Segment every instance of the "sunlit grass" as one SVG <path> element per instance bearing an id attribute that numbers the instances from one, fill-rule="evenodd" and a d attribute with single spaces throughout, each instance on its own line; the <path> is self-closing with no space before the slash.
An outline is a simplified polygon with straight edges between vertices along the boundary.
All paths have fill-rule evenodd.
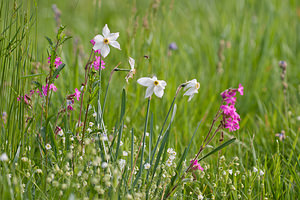
<path id="1" fill-rule="evenodd" d="M 197 198 L 201 193 L 207 198 L 219 198 L 265 199 L 295 199 L 299 190 L 299 174 L 300 166 L 299 155 L 300 109 L 299 52 L 296 47 L 300 45 L 297 35 L 297 5 L 295 0 L 285 1 L 232 1 L 228 2 L 212 1 L 75 1 L 66 2 L 62 1 L 11 1 L 5 0 L 0 3 L 1 16 L 0 59 L 0 113 L 6 112 L 1 121 L 0 154 L 6 152 L 11 162 L 5 164 L 0 163 L 1 170 L 0 181 L 0 198 L 6 199 L 41 198 L 58 198 L 62 194 L 66 199 L 72 194 L 83 198 L 88 190 L 76 191 L 77 184 L 82 184 L 81 179 L 71 176 L 65 180 L 73 181 L 74 185 L 64 189 L 61 180 L 65 178 L 66 169 L 57 170 L 54 163 L 45 164 L 45 157 L 39 156 L 42 151 L 38 138 L 41 126 L 41 106 L 35 98 L 32 111 L 16 100 L 18 96 L 23 95 L 34 87 L 32 81 L 45 82 L 48 71 L 48 43 L 45 37 L 54 38 L 58 28 L 52 6 L 55 2 L 60 13 L 59 23 L 66 26 L 65 33 L 73 37 L 56 51 L 66 65 L 55 84 L 59 90 L 50 98 L 49 113 L 55 116 L 65 100 L 66 94 L 70 94 L 84 82 L 84 67 L 89 57 L 92 46 L 89 41 L 97 34 L 101 33 L 103 25 L 108 24 L 112 32 L 120 32 L 119 41 L 122 51 L 111 48 L 111 53 L 105 60 L 106 64 L 102 74 L 100 99 L 103 104 L 107 83 L 112 69 L 121 61 L 120 68 L 129 68 L 128 57 L 133 57 L 136 61 L 136 73 L 133 80 L 125 81 L 126 74 L 116 73 L 112 78 L 107 96 L 103 118 L 109 135 L 116 136 L 122 124 L 127 125 L 122 134 L 123 146 L 119 147 L 119 159 L 124 149 L 130 152 L 133 144 L 131 130 L 134 130 L 134 151 L 138 149 L 143 137 L 147 107 L 144 88 L 138 86 L 136 80 L 141 77 L 156 75 L 159 79 L 166 80 L 167 84 L 163 98 L 151 100 L 147 133 L 151 130 L 152 144 L 155 144 L 178 85 L 195 78 L 200 82 L 201 88 L 190 102 L 180 94 L 176 100 L 177 109 L 167 146 L 175 149 L 178 161 L 190 141 L 199 121 L 202 121 L 192 141 L 187 157 L 187 163 L 199 150 L 221 101 L 220 93 L 226 89 L 242 83 L 245 88 L 245 95 L 240 97 L 237 109 L 241 117 L 240 130 L 233 133 L 224 131 L 224 141 L 237 137 L 235 143 L 206 159 L 204 166 L 211 166 L 196 175 L 198 179 L 177 188 L 177 198 Z M 65 124 L 66 134 L 76 135 L 75 126 L 81 105 L 75 103 L 69 126 Z M 65 146 L 60 138 L 57 145 L 63 153 L 58 157 L 66 160 L 55 163 L 61 167 L 67 159 L 70 140 L 66 139 Z M 287 73 L 285 79 L 288 85 L 287 93 L 284 95 L 279 64 L 280 59 L 287 62 Z M 52 173 L 56 173 L 54 180 L 59 182 L 57 187 L 51 184 L 46 191 L 44 183 Z M 126 108 L 124 112 L 124 118 L 120 119 L 122 108 L 123 89 L 126 93 Z M 78 169 L 72 169 L 74 174 L 83 171 L 81 161 L 75 160 Z M 286 138 L 282 142 L 275 134 L 285 130 Z M 173 51 L 169 50 L 170 42 L 176 42 L 178 49 Z M 7 178 L 8 173 L 21 180 L 24 187 L 16 180 Z M 97 160 L 92 152 L 84 161 Z M 33 161 L 31 165 L 21 160 L 23 156 Z M 146 156 L 147 158 L 150 139 L 146 138 Z M 126 189 L 121 186 L 120 196 L 125 195 Z M 129 164 L 135 160 L 128 156 L 125 161 Z M 163 194 L 164 188 L 156 190 L 158 196 Z M 216 148 L 219 144 L 217 138 L 211 145 Z M 131 176 L 129 172 L 123 176 L 126 181 Z M 97 100 L 90 104 L 97 109 Z M 134 190 L 138 196 L 145 191 Z M 213 149 L 206 148 L 203 156 Z M 102 176 L 100 185 L 106 185 Z M 174 168 L 165 173 L 172 175 Z M 258 169 L 258 173 L 253 173 L 253 167 Z M 42 168 L 42 175 L 35 171 Z M 117 137 L 114 145 L 120 145 Z M 259 175 L 260 170 L 264 171 L 264 175 Z M 29 145 L 34 151 L 28 151 Z M 97 155 L 105 160 L 104 155 Z M 233 174 L 228 174 L 232 168 Z M 234 175 L 238 170 L 240 174 Z"/>

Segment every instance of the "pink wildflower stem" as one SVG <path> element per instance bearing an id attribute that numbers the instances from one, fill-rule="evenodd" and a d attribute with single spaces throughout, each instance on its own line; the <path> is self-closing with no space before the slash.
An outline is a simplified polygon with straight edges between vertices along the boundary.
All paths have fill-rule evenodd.
<path id="1" fill-rule="evenodd" d="M 92 62 L 90 62 L 90 60 L 94 51 L 92 50 L 94 49 L 92 49 L 87 63 L 85 67 L 85 80 L 84 87 L 87 84 L 89 71 L 90 71 L 90 66 Z M 78 123 L 79 125 L 81 121 L 81 116 L 83 104 L 84 90 L 83 90 L 81 94 L 81 100 L 80 109 Z M 78 136 L 78 131 L 77 134 Z"/>
<path id="2" fill-rule="evenodd" d="M 211 141 L 219 130 L 220 130 L 222 126 L 220 125 L 216 130 L 213 135 L 209 140 L 208 139 L 211 133 L 215 123 L 221 115 L 222 112 L 219 111 L 221 111 L 220 106 L 213 120 L 210 128 L 206 137 L 197 154 L 193 160 L 194 161 L 198 158 L 200 154 L 204 149 Z M 191 170 L 193 166 L 193 162 L 192 162 L 184 173 L 181 177 L 180 180 L 182 180 L 186 177 L 187 173 Z M 171 190 L 166 196 L 164 199 L 167 199 L 175 190 L 178 186 L 180 182 L 178 182 Z M 206 144 L 205 142 L 208 140 L 209 141 Z M 223 102 L 223 100 L 221 104 L 222 106 Z"/>

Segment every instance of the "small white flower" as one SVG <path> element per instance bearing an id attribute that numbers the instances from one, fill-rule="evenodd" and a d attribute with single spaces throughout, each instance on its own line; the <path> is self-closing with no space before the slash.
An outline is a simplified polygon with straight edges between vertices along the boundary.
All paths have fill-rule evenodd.
<path id="1" fill-rule="evenodd" d="M 144 167 L 147 171 L 150 167 L 150 164 L 148 163 L 147 162 L 144 166 Z"/>
<path id="2" fill-rule="evenodd" d="M 39 169 L 34 170 L 37 172 L 35 173 L 41 174 L 43 172 L 41 171 L 43 170 Z"/>
<path id="3" fill-rule="evenodd" d="M 162 98 L 162 95 L 163 97 L 165 86 L 168 84 L 163 80 L 157 80 L 157 77 L 155 76 L 151 77 L 153 78 L 144 77 L 137 80 L 138 83 L 143 86 L 147 87 L 146 92 L 145 98 L 146 98 L 150 97 L 153 93 L 154 91 L 154 93 L 157 97 Z"/>
<path id="4" fill-rule="evenodd" d="M 127 83 L 129 78 L 133 78 L 133 74 L 134 75 L 136 71 L 134 67 L 135 65 L 135 60 L 133 58 L 129 57 L 129 63 L 131 68 L 128 74 L 127 74 L 125 78 L 125 79 Z"/>
<path id="5" fill-rule="evenodd" d="M 23 157 L 20 159 L 24 162 L 27 162 L 28 160 L 28 158 L 27 157 Z"/>
<path id="6" fill-rule="evenodd" d="M 231 169 L 227 171 L 230 173 L 228 174 L 232 175 L 233 170 Z"/>
<path id="7" fill-rule="evenodd" d="M 173 160 L 168 159 L 166 162 L 166 164 L 169 168 L 171 166 L 173 162 L 171 161 Z"/>
<path id="8" fill-rule="evenodd" d="M 202 194 L 199 194 L 198 196 L 198 200 L 203 200 L 204 198 Z"/>
<path id="9" fill-rule="evenodd" d="M 261 169 L 259 173 L 261 177 L 262 175 L 263 177 L 264 173 Z"/>
<path id="10" fill-rule="evenodd" d="M 168 148 L 167 151 L 167 153 L 172 154 L 173 150 L 174 152 L 173 148 Z"/>
<path id="11" fill-rule="evenodd" d="M 52 149 L 51 148 L 51 146 L 48 142 L 48 144 L 46 144 L 45 148 L 48 150 Z"/>
<path id="12" fill-rule="evenodd" d="M 123 156 L 128 156 L 128 152 L 124 151 L 123 152 Z"/>
<path id="13" fill-rule="evenodd" d="M 82 171 L 79 171 L 77 175 L 79 178 L 82 174 Z"/>
<path id="14" fill-rule="evenodd" d="M 96 50 L 100 50 L 101 54 L 104 58 L 109 54 L 110 50 L 109 45 L 120 50 L 120 44 L 116 41 L 119 36 L 119 32 L 115 33 L 110 33 L 110 31 L 107 25 L 106 23 L 102 31 L 102 35 L 96 35 L 93 40 L 94 40 L 95 43 L 93 48 L 96 52 Z"/>
<path id="15" fill-rule="evenodd" d="M 59 137 L 60 136 L 63 136 L 64 133 L 62 129 L 58 132 Z"/>
<path id="16" fill-rule="evenodd" d="M 92 129 L 88 128 L 87 131 L 88 133 L 92 132 Z"/>
<path id="17" fill-rule="evenodd" d="M 147 132 L 144 134 L 148 137 L 149 136 L 149 132 Z"/>
<path id="18" fill-rule="evenodd" d="M 100 137 L 100 140 L 105 141 L 109 140 L 108 139 L 106 134 L 102 134 Z"/>
<path id="19" fill-rule="evenodd" d="M 5 153 L 1 154 L 0 159 L 0 161 L 1 161 L 5 162 L 9 160 L 7 155 L 8 154 Z"/>
<path id="20" fill-rule="evenodd" d="M 226 175 L 226 171 L 223 171 L 222 175 L 223 174 L 225 177 Z"/>
<path id="21" fill-rule="evenodd" d="M 96 118 L 97 114 L 95 111 L 92 116 Z"/>
<path id="22" fill-rule="evenodd" d="M 121 169 L 121 171 L 124 167 L 126 163 L 127 162 L 123 159 L 120 159 L 119 161 L 119 165 Z"/>
<path id="23" fill-rule="evenodd" d="M 297 116 L 297 120 L 300 121 L 300 116 Z"/>
<path id="24" fill-rule="evenodd" d="M 120 146 L 124 145 L 123 144 L 122 140 L 121 142 L 120 140 Z"/>
<path id="25" fill-rule="evenodd" d="M 170 155 L 169 158 L 169 159 L 173 161 L 175 158 L 175 156 L 174 155 Z"/>
<path id="26" fill-rule="evenodd" d="M 200 83 L 196 81 L 198 80 L 194 79 L 190 81 L 188 81 L 188 83 L 184 88 L 184 90 L 188 90 L 183 94 L 188 96 L 189 96 L 188 102 L 189 101 L 193 98 L 193 97 L 195 93 L 198 93 L 198 89 L 200 88 Z"/>
<path id="27" fill-rule="evenodd" d="M 103 162 L 101 165 L 102 168 L 105 168 L 109 165 L 108 164 L 107 162 Z"/>
<path id="28" fill-rule="evenodd" d="M 255 167 L 253 167 L 253 171 L 254 173 L 259 171 L 258 170 L 256 167 Z"/>
<path id="29" fill-rule="evenodd" d="M 95 124 L 93 122 L 89 122 L 89 126 L 91 127 Z"/>

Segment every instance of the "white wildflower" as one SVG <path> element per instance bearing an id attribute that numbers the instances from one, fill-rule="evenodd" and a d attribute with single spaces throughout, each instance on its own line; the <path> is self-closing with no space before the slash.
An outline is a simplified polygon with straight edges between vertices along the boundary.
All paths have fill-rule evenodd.
<path id="1" fill-rule="evenodd" d="M 200 88 L 200 83 L 196 81 L 198 80 L 194 79 L 190 81 L 188 81 L 188 83 L 184 88 L 184 90 L 187 90 L 184 95 L 190 96 L 189 97 L 188 101 L 190 101 L 193 97 L 195 93 L 198 93 L 198 89 Z"/>
<path id="2" fill-rule="evenodd" d="M 61 129 L 58 133 L 59 136 L 63 136 L 64 134 L 63 130 Z"/>
<path id="3" fill-rule="evenodd" d="M 263 177 L 264 173 L 261 169 L 259 173 L 261 177 L 262 175 Z"/>
<path id="4" fill-rule="evenodd" d="M 144 167 L 147 171 L 150 167 L 150 164 L 148 163 L 147 162 L 144 166 Z"/>
<path id="5" fill-rule="evenodd" d="M 151 77 L 153 78 L 144 77 L 137 80 L 138 83 L 143 86 L 147 87 L 146 92 L 145 98 L 146 98 L 150 97 L 153 93 L 154 91 L 154 93 L 157 97 L 162 98 L 162 95 L 163 97 L 165 86 L 168 84 L 163 80 L 157 80 L 157 77 L 155 76 Z"/>
<path id="6" fill-rule="evenodd" d="M 128 152 L 127 151 L 123 151 L 123 156 L 128 156 Z"/>
<path id="7" fill-rule="evenodd" d="M 5 162 L 9 160 L 7 155 L 8 154 L 5 153 L 1 154 L 0 159 L 0 161 L 1 161 Z"/>
<path id="8" fill-rule="evenodd" d="M 108 165 L 108 163 L 107 162 L 103 162 L 101 165 L 101 166 L 103 169 L 107 167 Z"/>
<path id="9" fill-rule="evenodd" d="M 254 173 L 259 171 L 258 170 L 256 167 L 255 167 L 253 167 L 253 171 Z"/>
<path id="10" fill-rule="evenodd" d="M 133 78 L 133 74 L 134 75 L 136 71 L 134 67 L 135 65 L 135 60 L 133 58 L 129 57 L 129 63 L 131 68 L 129 72 L 126 76 L 125 79 L 128 84 L 128 79 L 131 78 Z"/>
<path id="11" fill-rule="evenodd" d="M 109 54 L 110 50 L 109 45 L 120 50 L 120 44 L 116 41 L 119 36 L 119 33 L 110 33 L 110 31 L 106 23 L 102 31 L 102 35 L 96 35 L 93 40 L 94 40 L 95 43 L 93 48 L 96 52 L 96 50 L 100 50 L 101 54 L 104 58 Z"/>
<path id="12" fill-rule="evenodd" d="M 52 149 L 51 148 L 51 146 L 48 142 L 48 144 L 46 144 L 45 148 L 48 150 Z"/>
<path id="13" fill-rule="evenodd" d="M 124 167 L 126 163 L 127 162 L 123 159 L 120 159 L 119 161 L 119 165 L 121 169 L 121 171 Z"/>

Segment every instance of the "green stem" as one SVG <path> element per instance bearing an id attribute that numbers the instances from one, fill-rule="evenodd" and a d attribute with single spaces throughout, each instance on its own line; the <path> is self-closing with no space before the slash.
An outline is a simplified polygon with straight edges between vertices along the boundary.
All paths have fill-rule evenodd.
<path id="1" fill-rule="evenodd" d="M 151 95 L 148 99 L 147 110 L 145 124 L 144 129 L 143 140 L 142 149 L 141 156 L 141 160 L 140 169 L 138 174 L 133 184 L 134 185 L 136 184 L 138 180 L 142 173 L 143 169 L 143 161 L 144 151 L 145 141 L 147 129 L 148 120 L 148 116 L 150 107 Z"/>

